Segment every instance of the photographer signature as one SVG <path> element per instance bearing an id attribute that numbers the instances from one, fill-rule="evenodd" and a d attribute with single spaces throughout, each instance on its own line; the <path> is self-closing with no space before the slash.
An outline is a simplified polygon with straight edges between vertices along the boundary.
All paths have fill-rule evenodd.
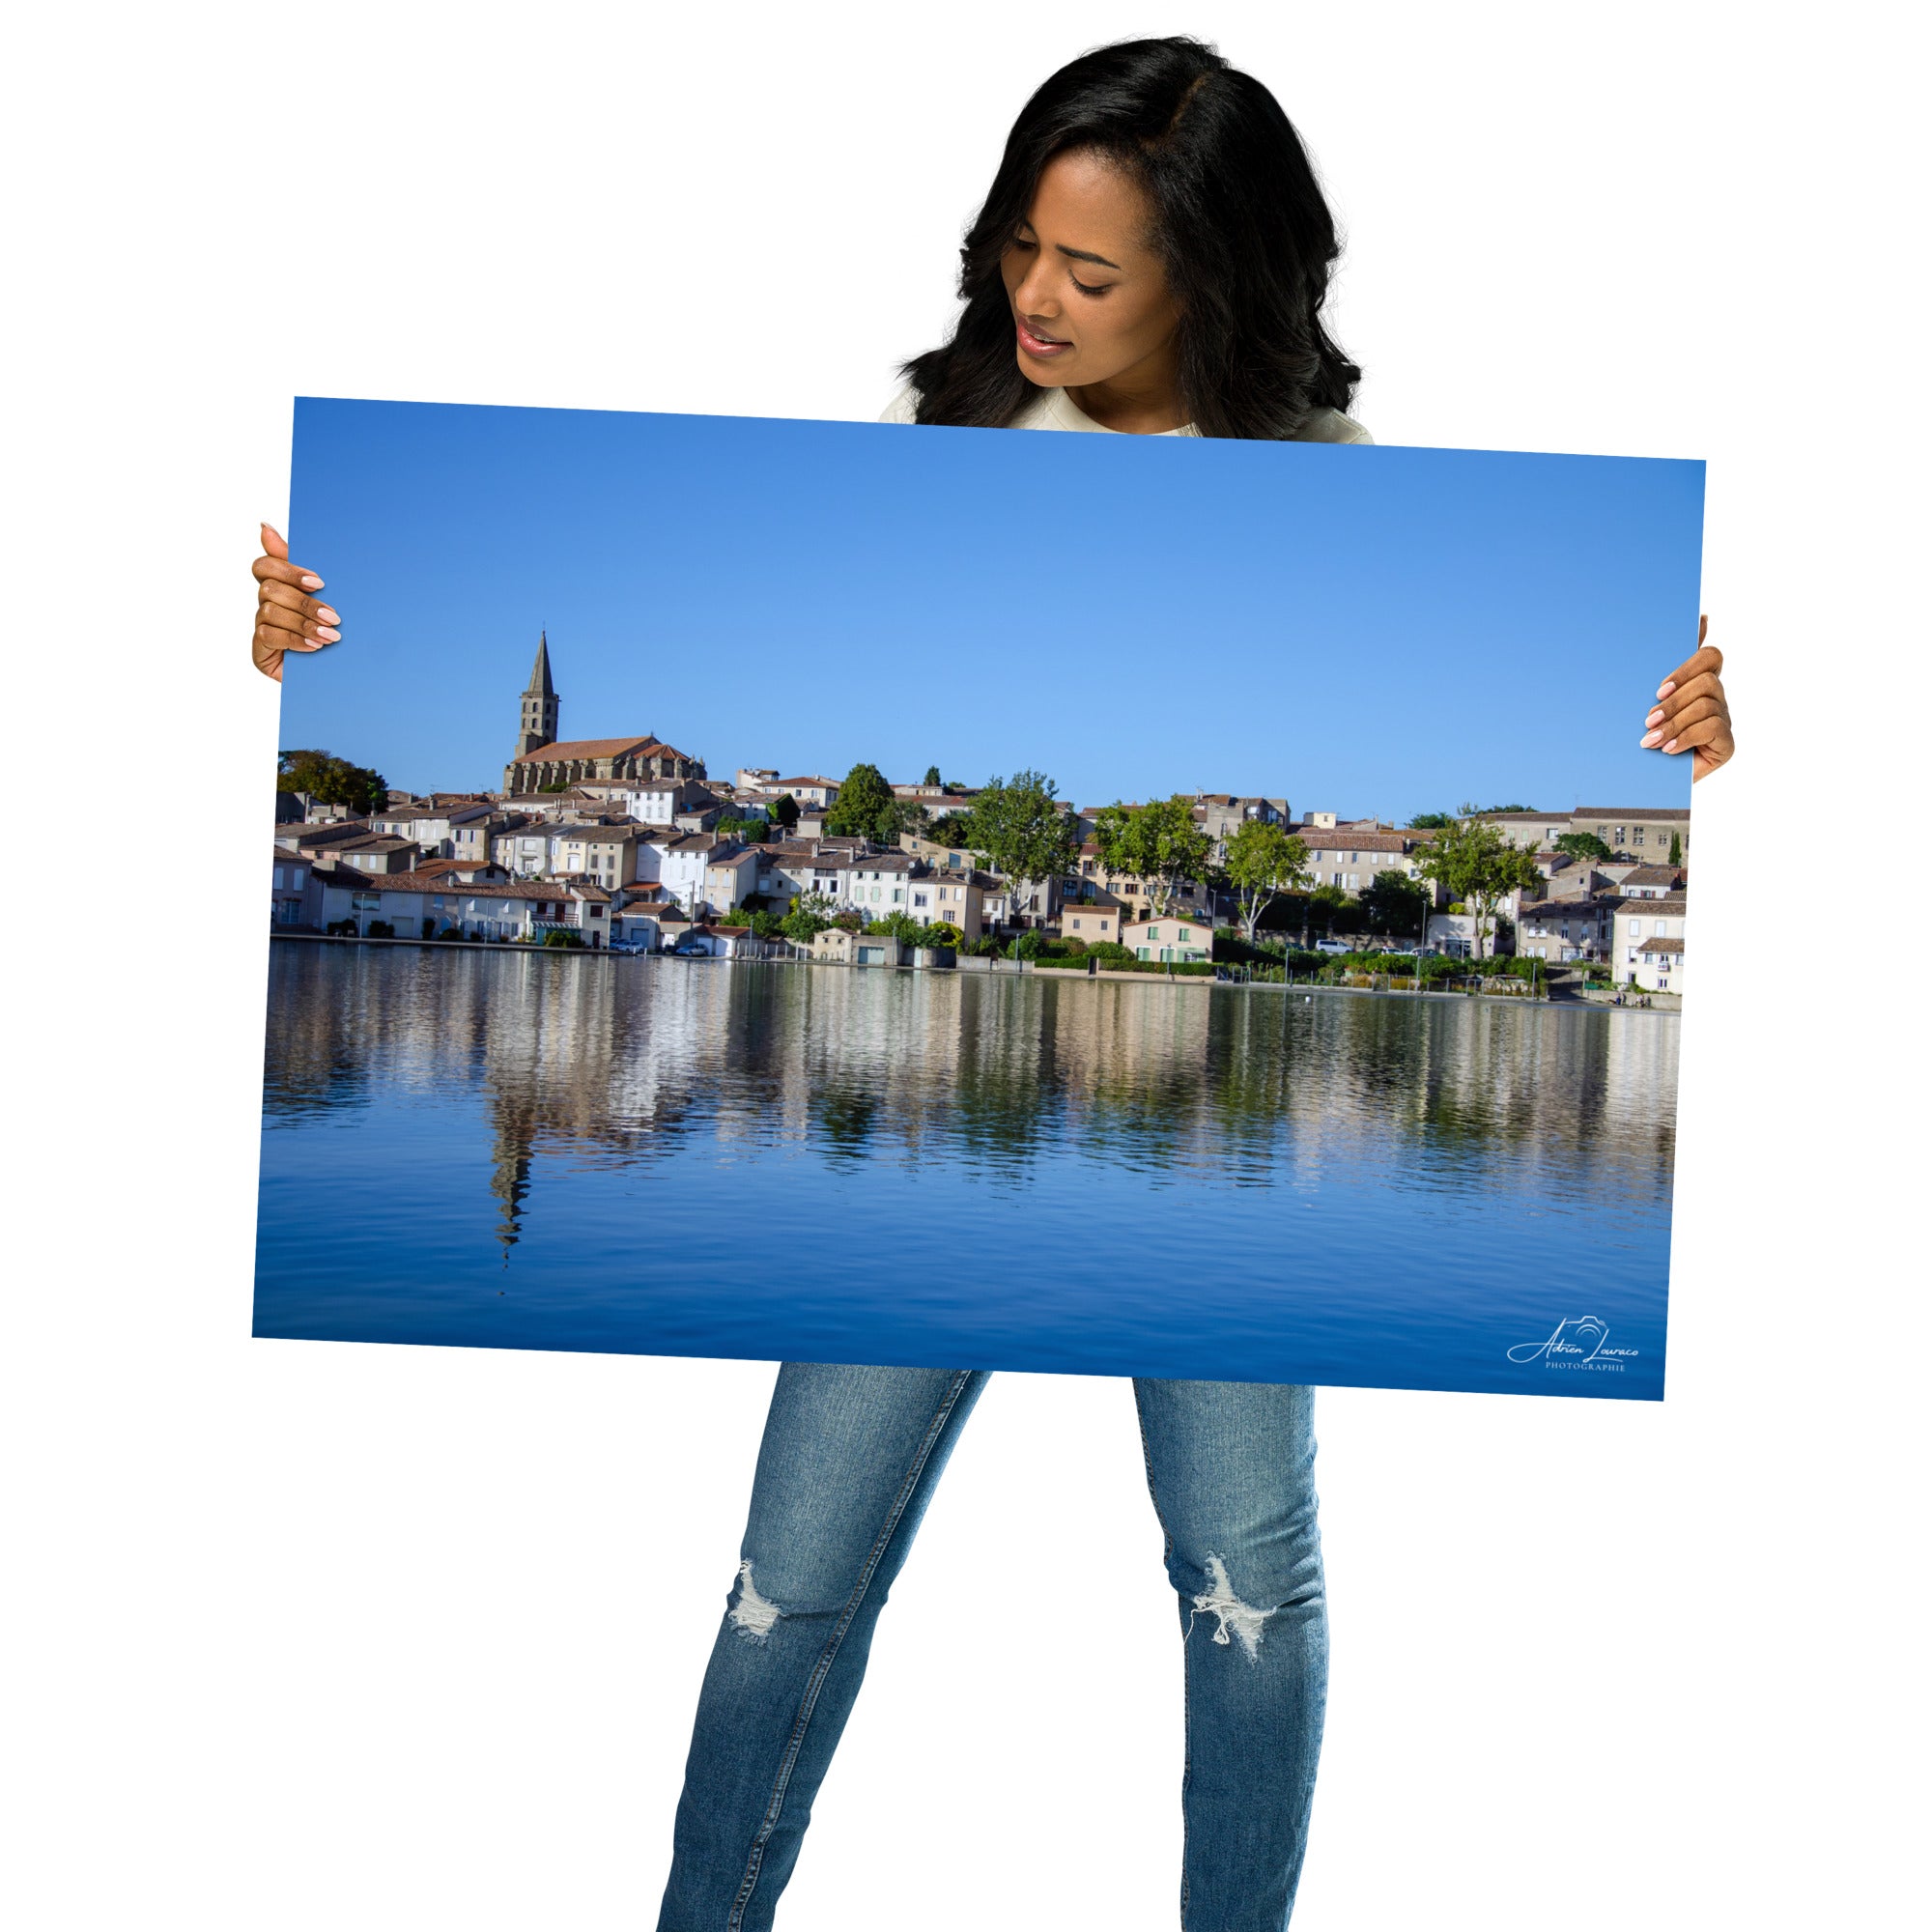
<path id="1" fill-rule="evenodd" d="M 1508 1360 L 1521 1364 L 1542 1360 L 1550 1368 L 1619 1370 L 1639 1350 L 1608 1347 L 1608 1325 L 1596 1316 L 1562 1320 L 1545 1341 L 1516 1345 L 1507 1350 Z"/>

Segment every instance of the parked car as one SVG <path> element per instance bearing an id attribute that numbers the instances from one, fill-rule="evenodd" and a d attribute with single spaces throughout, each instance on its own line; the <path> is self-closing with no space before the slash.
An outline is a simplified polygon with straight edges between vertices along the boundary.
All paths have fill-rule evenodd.
<path id="1" fill-rule="evenodd" d="M 1337 955 L 1346 954 L 1354 950 L 1350 945 L 1345 942 L 1330 938 L 1318 941 L 1314 950 L 1321 953 Z"/>
<path id="2" fill-rule="evenodd" d="M 613 940 L 609 944 L 608 950 L 614 953 L 637 955 L 648 954 L 653 950 L 648 942 L 640 939 Z"/>

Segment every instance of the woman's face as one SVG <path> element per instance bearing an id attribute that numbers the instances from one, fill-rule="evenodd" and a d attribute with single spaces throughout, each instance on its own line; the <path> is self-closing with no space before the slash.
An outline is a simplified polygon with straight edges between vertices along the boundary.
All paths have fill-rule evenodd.
<path id="1" fill-rule="evenodd" d="M 1161 266 L 1149 244 L 1153 213 L 1140 187 L 1116 163 L 1088 150 L 1058 155 L 1043 171 L 1032 205 L 1002 258 L 1002 271 L 1016 324 L 1016 356 L 1022 372 L 1037 385 L 1077 387 L 1167 374 L 1179 313 Z"/>

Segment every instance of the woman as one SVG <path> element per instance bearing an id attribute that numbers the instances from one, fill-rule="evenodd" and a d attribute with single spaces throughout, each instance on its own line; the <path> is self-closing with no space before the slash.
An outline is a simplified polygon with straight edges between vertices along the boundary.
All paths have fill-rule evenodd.
<path id="1" fill-rule="evenodd" d="M 949 342 L 911 362 L 887 420 L 1003 427 L 1365 442 L 1369 433 L 1347 413 L 1359 374 L 1324 332 L 1321 310 L 1338 246 L 1332 221 L 1295 132 L 1267 90 L 1197 43 L 1138 41 L 1085 55 L 1050 78 L 1023 109 L 962 254 L 962 309 Z M 979 1372 L 786 1364 L 780 1373 L 760 1454 L 739 1569 L 704 1679 L 659 1932 L 750 1932 L 769 1925 L 863 1673 L 875 1622 L 942 1470 L 986 1378 Z M 1312 1470 L 1311 1391 L 1303 1387 L 1137 1380 L 1146 1465 L 1181 1621 L 1186 1694 L 1182 1922 L 1194 1932 L 1281 1932 L 1299 1875 L 1322 1722 L 1327 1636 Z M 1661 685 L 1641 741 L 1691 758 L 1699 778 L 1732 754 L 1718 652 L 1700 647 Z M 254 658 L 273 677 L 286 650 L 319 650 L 339 638 L 338 617 L 266 526 Z"/>

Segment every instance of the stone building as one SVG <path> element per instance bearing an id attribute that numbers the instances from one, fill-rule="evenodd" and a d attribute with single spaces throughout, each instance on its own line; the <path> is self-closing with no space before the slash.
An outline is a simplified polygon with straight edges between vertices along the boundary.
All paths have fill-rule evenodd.
<path id="1" fill-rule="evenodd" d="M 530 682 L 520 698 L 520 724 L 512 758 L 505 768 L 502 790 L 506 796 L 526 796 L 590 781 L 659 781 L 703 779 L 703 763 L 670 747 L 652 734 L 566 742 L 557 737 L 561 702 L 553 681 L 545 635 L 541 637 Z"/>

